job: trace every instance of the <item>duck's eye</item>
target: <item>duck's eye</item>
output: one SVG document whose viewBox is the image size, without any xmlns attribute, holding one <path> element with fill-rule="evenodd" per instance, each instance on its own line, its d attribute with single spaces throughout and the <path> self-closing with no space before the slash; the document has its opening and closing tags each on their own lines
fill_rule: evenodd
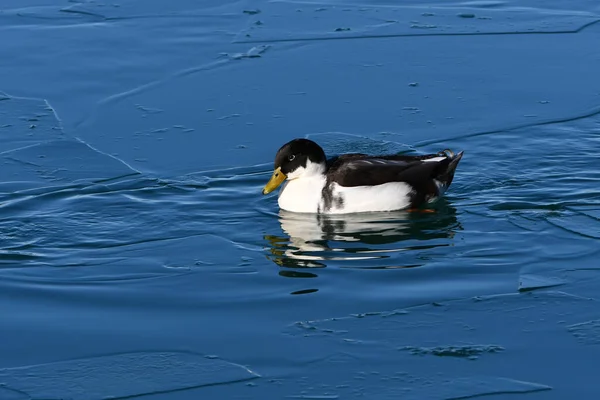
<svg viewBox="0 0 600 400">
<path fill-rule="evenodd" d="M 290 155 L 289 157 L 288 155 L 288 160 L 291 161 L 293 161 L 295 159 L 295 155 Z"/>
</svg>

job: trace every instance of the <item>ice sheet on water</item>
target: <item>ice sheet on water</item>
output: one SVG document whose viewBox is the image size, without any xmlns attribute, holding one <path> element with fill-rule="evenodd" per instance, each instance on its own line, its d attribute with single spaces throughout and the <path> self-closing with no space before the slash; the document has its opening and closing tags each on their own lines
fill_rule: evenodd
<svg viewBox="0 0 600 400">
<path fill-rule="evenodd" d="M 468 34 L 489 34 L 574 32 L 599 18 L 592 13 L 575 11 L 551 12 L 547 10 L 532 8 L 500 7 L 475 9 L 465 4 L 437 6 L 358 5 L 307 4 L 300 2 L 289 2 L 284 1 L 271 3 L 261 9 L 261 13 L 250 18 L 249 26 L 238 35 L 237 41 L 254 41 L 269 42 L 297 40 L 323 40 L 355 37 L 359 38 L 397 36 L 446 35 Z"/>
<path fill-rule="evenodd" d="M 22 98 L 14 97 L 4 93 L 0 92 L 0 153 L 16 149 L 43 141 L 61 139 L 65 138 L 61 125 L 50 105 L 43 99 Z"/>
<path fill-rule="evenodd" d="M 555 277 L 549 277 L 536 274 L 521 274 L 519 279 L 518 291 L 522 292 L 530 291 L 538 289 L 547 288 L 563 285 L 567 282 L 563 280 Z"/>
<path fill-rule="evenodd" d="M 136 172 L 118 159 L 97 151 L 82 142 L 72 139 L 70 140 L 55 140 L 44 142 L 1 154 L 0 161 L 2 167 L 0 171 L 0 180 L 4 189 L 0 188 L 0 192 L 10 192 L 15 190 L 33 188 L 50 185 L 55 186 L 83 182 L 90 183 L 135 174 Z"/>
<path fill-rule="evenodd" d="M 31 398 L 54 400 L 62 399 L 81 400 L 95 400 L 128 397 L 200 387 L 209 385 L 224 384 L 255 379 L 258 375 L 242 366 L 219 359 L 210 359 L 197 354 L 169 352 L 140 352 L 111 355 L 12 368 L 0 369 L 0 380 L 8 391 L 25 394 Z"/>
<path fill-rule="evenodd" d="M 329 349 L 337 349 L 347 354 L 345 370 L 360 371 L 335 384 L 346 385 L 370 398 L 434 399 L 465 398 L 504 393 L 521 393 L 551 389 L 545 382 L 536 383 L 523 379 L 527 374 L 527 365 L 511 369 L 509 373 L 494 366 L 509 358 L 517 352 L 527 359 L 546 359 L 549 354 L 568 363 L 575 361 L 588 369 L 596 361 L 598 338 L 597 301 L 561 292 L 546 291 L 478 297 L 395 310 L 377 311 L 321 320 L 297 322 L 288 332 L 301 340 L 315 343 L 327 341 Z M 454 355 L 444 359 L 445 366 L 454 366 L 442 374 L 432 373 L 432 357 L 415 357 L 410 350 L 416 350 L 417 354 Z M 328 359 L 322 359 L 311 365 L 326 377 L 328 370 L 340 370 Z M 403 365 L 410 365 L 410 372 L 393 372 Z M 578 340 L 564 341 L 568 333 L 574 335 Z M 547 343 L 555 343 L 560 340 L 563 344 L 549 348 Z M 485 357 L 475 359 L 471 357 L 484 353 Z M 540 334 L 545 337 L 544 343 L 539 340 Z M 371 374 L 368 368 L 379 368 Z M 378 362 L 369 365 L 370 359 Z M 556 374 L 565 373 L 557 369 Z M 554 379 L 550 373 L 547 379 Z"/>
</svg>

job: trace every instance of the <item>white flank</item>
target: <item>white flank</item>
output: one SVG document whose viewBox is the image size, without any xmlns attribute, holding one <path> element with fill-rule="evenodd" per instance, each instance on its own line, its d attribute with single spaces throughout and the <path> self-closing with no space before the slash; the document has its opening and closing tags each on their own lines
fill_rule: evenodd
<svg viewBox="0 0 600 400">
<path fill-rule="evenodd" d="M 330 210 L 326 210 L 321 206 L 322 212 L 332 214 L 338 214 L 364 212 L 391 211 L 404 209 L 410 206 L 410 194 L 413 190 L 411 186 L 405 183 L 399 182 L 392 182 L 379 185 L 373 186 L 344 187 L 334 183 L 333 186 L 333 195 L 334 199 L 340 195 L 343 199 L 343 204 L 341 208 L 336 207 L 335 199 Z"/>
</svg>

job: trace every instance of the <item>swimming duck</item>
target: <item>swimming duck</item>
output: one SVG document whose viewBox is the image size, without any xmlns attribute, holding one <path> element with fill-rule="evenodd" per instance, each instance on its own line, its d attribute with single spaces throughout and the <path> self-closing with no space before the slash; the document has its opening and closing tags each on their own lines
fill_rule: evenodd
<svg viewBox="0 0 600 400">
<path fill-rule="evenodd" d="M 275 157 L 273 174 L 263 190 L 263 194 L 270 193 L 286 181 L 279 194 L 278 201 L 279 207 L 284 210 L 301 213 L 336 214 L 367 212 L 392 211 L 406 209 L 416 209 L 441 197 L 451 184 L 457 166 L 464 152 L 456 154 L 449 150 L 445 150 L 438 153 L 417 156 L 401 155 L 371 155 L 356 153 L 344 154 L 327 159 L 324 151 L 316 142 L 306 139 L 295 139 L 281 146 Z"/>
</svg>

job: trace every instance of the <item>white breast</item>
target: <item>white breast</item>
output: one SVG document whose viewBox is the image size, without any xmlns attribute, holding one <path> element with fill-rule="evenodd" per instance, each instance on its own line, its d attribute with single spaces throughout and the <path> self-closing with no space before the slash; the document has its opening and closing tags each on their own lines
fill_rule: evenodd
<svg viewBox="0 0 600 400">
<path fill-rule="evenodd" d="M 278 201 L 279 207 L 284 210 L 301 213 L 317 213 L 322 199 L 322 190 L 325 184 L 325 175 L 315 175 L 315 176 L 293 179 L 285 182 L 279 194 Z"/>
</svg>

